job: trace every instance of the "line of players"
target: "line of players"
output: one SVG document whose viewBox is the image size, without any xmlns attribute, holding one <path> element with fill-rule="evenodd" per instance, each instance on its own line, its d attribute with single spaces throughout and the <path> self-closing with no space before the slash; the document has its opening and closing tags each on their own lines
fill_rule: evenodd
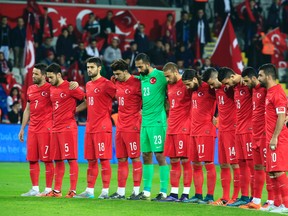
<svg viewBox="0 0 288 216">
<path fill-rule="evenodd" d="M 225 67 L 221 68 L 217 71 L 213 68 L 206 69 L 201 79 L 194 70 L 185 70 L 181 77 L 175 63 L 167 63 L 163 69 L 164 73 L 151 67 L 149 57 L 142 53 L 135 58 L 135 65 L 141 74 L 137 78 L 129 74 L 127 64 L 121 58 L 111 65 L 114 75 L 112 82 L 100 76 L 102 61 L 97 58 L 88 58 L 87 63 L 87 71 L 92 80 L 86 84 L 86 94 L 74 83 L 69 83 L 62 79 L 60 66 L 53 64 L 47 67 L 40 64 L 33 69 L 33 85 L 27 90 L 28 100 L 19 137 L 23 142 L 24 128 L 30 116 L 27 145 L 27 159 L 30 163 L 30 174 L 33 186 L 31 190 L 22 196 L 48 196 L 61 197 L 62 180 L 65 170 L 64 160 L 68 160 L 70 167 L 70 189 L 66 197 L 93 198 L 95 182 L 98 175 L 98 158 L 102 167 L 101 171 L 103 188 L 99 198 L 125 199 L 125 188 L 128 175 L 128 157 L 132 159 L 134 188 L 129 200 L 149 200 L 153 175 L 152 153 L 155 153 L 160 169 L 160 193 L 152 200 L 165 201 L 178 201 L 218 205 L 238 206 L 249 208 L 286 212 L 288 193 L 286 173 L 285 144 L 288 140 L 288 130 L 284 125 L 287 102 L 286 95 L 279 85 L 276 85 L 276 68 L 269 63 L 259 68 L 259 77 L 252 67 L 244 69 L 242 76 Z M 85 136 L 85 157 L 88 161 L 87 178 L 87 188 L 83 193 L 76 195 L 76 186 L 78 177 L 77 152 L 77 127 L 73 114 L 87 108 L 87 122 Z M 116 155 L 118 159 L 118 188 L 116 193 L 108 197 L 111 172 L 109 160 L 112 156 L 112 126 L 110 118 L 113 97 L 116 97 L 119 105 L 118 122 L 116 130 Z M 224 196 L 215 201 L 213 196 L 216 182 L 216 172 L 214 162 L 214 145 L 216 130 L 213 122 L 217 102 L 219 121 L 219 160 L 221 168 L 221 182 Z M 38 180 L 39 176 L 39 168 L 38 159 L 44 161 L 46 169 L 46 187 L 43 193 L 39 192 Z M 261 196 L 265 177 L 267 181 L 268 201 L 261 208 Z M 203 163 L 207 171 L 207 195 L 203 200 L 203 174 L 202 167 Z M 182 196 L 178 199 L 181 164 L 183 168 L 183 181 L 184 187 Z M 169 171 L 165 156 L 170 158 L 171 166 L 170 174 L 171 192 L 167 197 L 167 192 Z M 193 175 L 196 195 L 189 199 L 190 187 Z M 231 198 L 230 193 L 231 174 L 230 165 L 233 171 L 234 190 Z M 169 102 L 169 116 L 166 122 L 166 88 Z M 54 174 L 53 158 L 55 162 L 55 185 L 52 191 L 52 182 Z M 140 192 L 143 168 L 144 191 Z M 85 101 L 76 108 L 76 100 Z M 143 167 L 140 159 L 140 148 L 143 156 Z M 251 189 L 252 201 L 249 197 L 249 185 Z M 241 188 L 241 199 L 237 198 Z M 192 172 L 190 160 L 194 163 Z M 46 75 L 50 83 L 46 83 Z M 140 113 L 142 107 L 142 121 Z M 264 118 L 268 123 L 264 123 Z"/>
</svg>

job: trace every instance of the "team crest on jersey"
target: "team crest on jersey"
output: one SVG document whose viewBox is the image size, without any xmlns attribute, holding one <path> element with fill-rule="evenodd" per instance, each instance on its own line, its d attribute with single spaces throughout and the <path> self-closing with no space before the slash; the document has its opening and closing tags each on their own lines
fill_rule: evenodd
<svg viewBox="0 0 288 216">
<path fill-rule="evenodd" d="M 63 98 L 67 96 L 65 93 L 60 93 L 60 97 Z"/>
<path fill-rule="evenodd" d="M 245 90 L 240 90 L 240 92 L 239 92 L 241 96 L 245 95 L 246 94 Z"/>
<path fill-rule="evenodd" d="M 225 86 L 223 90 L 225 91 L 223 92 L 227 92 L 228 88 Z"/>
<path fill-rule="evenodd" d="M 155 77 L 151 77 L 150 79 L 150 83 L 153 84 L 155 84 L 157 80 Z"/>
<path fill-rule="evenodd" d="M 125 94 L 130 94 L 132 92 L 128 89 L 125 89 L 124 93 L 125 91 Z"/>
<path fill-rule="evenodd" d="M 204 96 L 204 93 L 202 92 L 198 92 L 198 97 L 200 97 Z"/>
<path fill-rule="evenodd" d="M 99 88 L 95 88 L 94 90 L 94 94 L 95 92 L 96 94 L 100 92 L 101 90 Z"/>
<path fill-rule="evenodd" d="M 261 96 L 261 93 L 257 93 L 256 97 L 259 98 L 261 98 L 262 94 Z"/>
<path fill-rule="evenodd" d="M 183 93 L 179 90 L 176 92 L 177 96 L 179 96 Z"/>
<path fill-rule="evenodd" d="M 41 94 L 41 96 L 46 97 L 47 97 L 48 93 L 46 91 L 42 91 Z"/>
</svg>

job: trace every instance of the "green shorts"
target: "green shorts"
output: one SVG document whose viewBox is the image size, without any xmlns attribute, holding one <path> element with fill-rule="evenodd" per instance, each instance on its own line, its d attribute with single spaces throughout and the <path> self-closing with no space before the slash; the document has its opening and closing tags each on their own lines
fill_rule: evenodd
<svg viewBox="0 0 288 216">
<path fill-rule="evenodd" d="M 159 127 L 147 126 L 143 126 L 142 128 L 141 126 L 140 137 L 140 144 L 141 152 L 163 152 L 164 150 L 164 146 L 166 134 L 166 125 L 164 128 L 163 126 Z"/>
</svg>

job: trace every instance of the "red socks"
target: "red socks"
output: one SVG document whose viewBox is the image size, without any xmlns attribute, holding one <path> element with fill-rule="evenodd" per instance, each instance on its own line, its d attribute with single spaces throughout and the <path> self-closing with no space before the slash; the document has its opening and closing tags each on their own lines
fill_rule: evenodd
<svg viewBox="0 0 288 216">
<path fill-rule="evenodd" d="M 96 180 L 98 176 L 98 165 L 97 160 L 93 161 L 88 161 L 87 178 L 87 187 L 90 188 L 94 188 Z"/>
<path fill-rule="evenodd" d="M 129 172 L 128 161 L 122 162 L 118 161 L 118 187 L 126 188 L 124 187 L 126 187 L 126 183 L 128 176 Z M 108 186 L 109 188 L 109 183 Z M 106 188 L 105 186 L 104 188 Z"/>
<path fill-rule="evenodd" d="M 70 190 L 76 191 L 76 189 L 78 178 L 78 174 L 79 170 L 77 161 L 75 160 L 69 160 L 68 163 L 69 161 L 70 171 Z"/>
<path fill-rule="evenodd" d="M 101 171 L 102 179 L 103 188 L 109 188 L 110 184 L 111 176 L 111 170 L 110 161 L 107 159 L 101 159 L 100 162 L 102 167 Z"/>
<path fill-rule="evenodd" d="M 189 161 L 185 162 L 182 162 L 183 172 L 183 183 L 184 187 L 191 187 L 192 179 L 192 169 L 191 162 Z"/>
<path fill-rule="evenodd" d="M 263 187 L 265 182 L 265 171 L 263 170 L 254 170 L 255 176 L 255 183 L 257 184 L 254 184 L 254 190 L 253 197 L 257 198 L 261 198 L 262 194 Z"/>
<path fill-rule="evenodd" d="M 282 204 L 281 189 L 279 187 L 278 182 L 276 178 L 271 178 L 272 186 L 272 187 L 274 190 L 274 205 L 278 207 L 279 206 Z"/>
<path fill-rule="evenodd" d="M 238 166 L 237 168 L 233 168 L 233 184 L 234 182 L 233 187 L 234 187 L 233 192 L 232 199 L 235 199 L 235 201 L 238 197 L 240 189 L 240 169 Z"/>
<path fill-rule="evenodd" d="M 288 180 L 286 174 L 287 173 L 283 173 L 282 175 L 276 178 L 276 180 L 278 184 L 279 189 L 281 194 L 282 202 L 287 209 L 288 205 Z"/>
<path fill-rule="evenodd" d="M 198 166 L 200 165 L 193 165 L 194 172 L 193 173 L 194 182 L 195 190 L 195 194 L 202 194 L 203 178 L 203 174 L 202 165 Z"/>
<path fill-rule="evenodd" d="M 133 163 L 132 161 L 133 169 L 133 177 L 134 185 L 135 187 L 139 187 L 141 183 L 142 175 L 142 165 L 141 161 L 134 161 Z"/>
<path fill-rule="evenodd" d="M 240 172 L 240 178 L 241 194 L 242 196 L 246 196 L 249 197 L 250 174 L 248 165 L 245 160 L 239 160 Z"/>
<path fill-rule="evenodd" d="M 65 165 L 64 161 L 56 161 L 55 164 L 55 184 L 54 189 L 58 191 L 61 191 L 63 178 L 64 177 L 65 169 Z"/>
<path fill-rule="evenodd" d="M 52 188 L 52 184 L 54 176 L 54 166 L 52 161 L 50 162 L 45 162 L 45 168 L 46 172 L 45 170 L 46 182 L 46 188 Z"/>
<path fill-rule="evenodd" d="M 171 162 L 170 179 L 171 187 L 177 187 L 177 188 L 179 187 L 179 183 L 181 174 L 181 166 L 180 161 L 176 161 L 178 162 Z"/>
<path fill-rule="evenodd" d="M 268 194 L 268 200 L 274 200 L 274 191 L 271 178 L 270 177 L 268 173 L 265 173 L 266 177 L 266 187 Z"/>
<path fill-rule="evenodd" d="M 205 164 L 205 167 L 207 171 L 207 194 L 211 195 L 215 194 L 214 193 L 216 182 L 216 172 L 215 165 L 213 164 Z"/>
<path fill-rule="evenodd" d="M 257 197 L 256 197 L 254 193 L 255 191 L 255 187 L 254 189 L 255 185 L 254 172 L 255 172 L 253 160 L 249 160 L 245 161 L 247 162 L 249 168 L 250 174 L 250 185 L 251 197 L 254 197 L 259 198 Z"/>
<path fill-rule="evenodd" d="M 230 198 L 230 192 L 231 176 L 230 167 L 226 168 L 221 168 L 221 183 L 223 191 L 223 194 L 222 199 L 227 200 L 227 202 Z"/>
<path fill-rule="evenodd" d="M 30 171 L 30 176 L 32 184 L 32 186 L 39 186 L 39 179 L 40 169 L 38 161 L 34 162 L 30 161 L 29 163 Z"/>
</svg>

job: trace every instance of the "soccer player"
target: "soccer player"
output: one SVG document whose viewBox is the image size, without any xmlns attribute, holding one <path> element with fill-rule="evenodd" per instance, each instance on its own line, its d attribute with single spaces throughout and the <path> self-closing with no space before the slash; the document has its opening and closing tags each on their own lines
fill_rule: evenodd
<svg viewBox="0 0 288 216">
<path fill-rule="evenodd" d="M 134 199 L 139 193 L 142 176 L 142 164 L 140 158 L 140 132 L 141 116 L 140 112 L 142 107 L 141 88 L 140 80 L 131 75 L 128 70 L 128 65 L 122 58 L 113 62 L 111 66 L 115 79 L 116 89 L 116 96 L 118 103 L 118 119 L 116 127 L 116 155 L 118 159 L 118 188 L 116 192 L 109 197 L 112 199 L 121 199 L 125 198 L 125 190 L 128 174 L 129 174 L 128 157 L 132 160 L 133 170 L 133 180 L 134 186 L 132 194 L 128 199 Z"/>
<path fill-rule="evenodd" d="M 214 193 L 216 181 L 216 171 L 214 163 L 214 151 L 215 145 L 216 129 L 212 122 L 213 122 L 213 116 L 215 112 L 216 104 L 215 90 L 210 88 L 211 87 L 198 76 L 196 71 L 192 69 L 193 70 L 185 70 L 182 76 L 182 79 L 187 88 L 193 91 L 192 95 L 191 114 L 191 128 L 190 133 L 191 137 L 190 152 L 190 158 L 193 163 L 193 174 L 195 190 L 195 196 L 183 202 L 188 202 L 206 204 L 212 203 L 214 200 Z M 204 200 L 203 199 L 202 191 L 203 183 L 203 178 L 202 162 L 204 162 L 207 173 L 207 194 Z M 213 68 L 209 68 L 206 70 L 216 70 Z"/>
<path fill-rule="evenodd" d="M 215 70 L 205 70 L 202 76 L 202 80 L 208 83 L 210 87 L 215 89 L 216 97 L 216 101 L 218 109 L 219 124 L 218 129 L 218 154 L 221 171 L 221 182 L 223 193 L 222 197 L 211 204 L 214 205 L 225 205 L 231 202 L 236 200 L 238 196 L 240 188 L 240 171 L 237 158 L 235 146 L 236 115 L 236 108 L 234 102 L 234 92 L 233 88 L 228 88 L 224 85 L 218 80 L 218 72 Z M 231 176 L 230 165 L 233 170 L 233 176 L 234 188 L 233 192 L 232 199 L 230 199 L 230 190 Z"/>
<path fill-rule="evenodd" d="M 243 84 L 243 80 L 240 74 L 236 74 L 232 69 L 225 67 L 221 67 L 218 72 L 218 80 L 228 87 L 234 87 L 234 99 L 236 106 L 236 134 L 235 139 L 237 156 L 240 169 L 240 185 L 242 194 L 241 198 L 230 204 L 227 204 L 227 206 L 237 206 L 244 205 L 250 202 L 249 193 L 249 185 L 254 182 L 253 179 L 253 172 L 254 170 L 252 158 L 252 126 L 251 122 L 252 116 L 252 94 L 249 88 Z M 252 184 L 250 188 L 253 188 Z"/>
<path fill-rule="evenodd" d="M 191 97 L 191 93 L 186 87 L 182 81 L 179 72 L 178 66 L 172 62 L 168 62 L 163 68 L 164 74 L 168 82 L 168 94 L 169 108 L 168 125 L 165 143 L 164 151 L 164 155 L 170 158 L 171 167 L 170 172 L 171 193 L 164 201 L 172 202 L 174 201 L 178 201 L 179 183 L 181 175 L 181 163 L 183 168 L 183 181 L 184 187 L 182 195 L 179 201 L 183 201 L 189 199 L 189 195 L 192 178 L 192 170 L 191 163 L 189 159 L 189 150 L 188 150 L 190 138 L 190 115 Z"/>
<path fill-rule="evenodd" d="M 268 174 L 265 173 L 266 144 L 266 134 L 265 123 L 259 120 L 265 118 L 265 106 L 266 88 L 262 86 L 257 78 L 258 76 L 256 71 L 252 67 L 248 67 L 243 70 L 241 75 L 243 79 L 245 85 L 249 87 L 253 91 L 252 100 L 253 104 L 252 119 L 252 127 L 253 129 L 252 136 L 253 134 L 252 143 L 253 159 L 255 176 L 254 181 L 254 195 L 252 201 L 249 203 L 240 207 L 240 208 L 261 209 L 261 201 L 262 191 L 266 177 L 267 181 L 268 201 L 264 204 L 263 209 L 269 209 L 269 205 L 273 204 L 274 196 L 273 190 L 271 186 L 271 179 Z"/>
<path fill-rule="evenodd" d="M 269 174 L 271 179 L 275 194 L 274 205 L 271 205 L 270 212 L 281 213 L 288 213 L 288 180 L 286 174 L 288 170 L 288 161 L 287 157 L 288 145 L 288 128 L 284 126 L 285 119 L 287 110 L 287 99 L 286 95 L 284 91 L 279 84 L 276 83 L 277 73 L 275 66 L 272 64 L 263 64 L 259 69 L 258 79 L 267 89 L 266 100 L 265 105 L 266 141 L 267 152 L 266 159 L 266 170 Z M 278 195 L 282 196 L 278 199 Z"/>
<path fill-rule="evenodd" d="M 79 87 L 73 90 L 69 90 L 69 81 L 63 80 L 60 65 L 53 63 L 46 68 L 46 74 L 51 85 L 50 92 L 50 99 L 52 103 L 53 115 L 53 122 L 51 140 L 51 145 L 54 151 L 55 169 L 55 182 L 54 189 L 45 196 L 51 197 L 61 197 L 62 195 L 61 191 L 63 178 L 65 171 L 65 165 L 64 160 L 68 161 L 70 168 L 70 189 L 65 198 L 73 198 L 76 194 L 76 188 L 78 177 L 78 168 L 77 157 L 78 159 L 77 136 L 78 128 L 74 117 L 75 113 L 77 99 L 78 100 L 84 99 L 84 92 Z"/>
<path fill-rule="evenodd" d="M 143 105 L 142 110 L 142 120 L 140 134 L 140 146 L 143 157 L 144 164 L 143 167 L 143 172 L 144 190 L 136 196 L 135 200 L 149 200 L 150 198 L 151 188 L 154 171 L 154 167 L 152 159 L 152 155 L 154 152 L 159 165 L 160 177 L 160 192 L 153 201 L 165 199 L 167 197 L 167 193 L 169 170 L 165 157 L 163 154 L 167 123 L 166 122 L 166 113 L 165 109 L 166 93 L 167 82 L 163 72 L 156 69 L 151 66 L 151 62 L 149 56 L 144 53 L 139 53 L 135 59 L 135 65 L 140 73 L 142 100 Z"/>
<path fill-rule="evenodd" d="M 91 57 L 86 60 L 87 70 L 88 76 L 92 79 L 86 85 L 86 100 L 78 106 L 76 112 L 81 111 L 87 108 L 87 119 L 85 135 L 85 157 L 88 161 L 87 178 L 87 189 L 75 198 L 94 198 L 94 188 L 96 180 L 98 176 L 98 159 L 100 159 L 101 167 L 102 182 L 103 186 L 102 191 L 98 198 L 101 199 L 107 199 L 108 197 L 111 175 L 111 169 L 110 160 L 112 157 L 112 123 L 111 119 L 112 103 L 116 92 L 115 85 L 109 80 L 101 76 L 100 72 L 102 68 L 102 62 L 100 58 L 96 57 Z"/>
<path fill-rule="evenodd" d="M 27 143 L 27 160 L 29 161 L 30 171 L 30 176 L 32 184 L 32 189 L 28 192 L 21 195 L 22 196 L 44 196 L 51 191 L 54 174 L 54 168 L 50 145 L 50 133 L 52 125 L 52 107 L 50 99 L 50 89 L 51 85 L 46 82 L 46 70 L 47 65 L 43 64 L 35 64 L 32 73 L 32 77 L 34 85 L 29 86 L 27 93 L 27 102 L 26 107 L 24 111 L 22 125 L 19 134 L 19 139 L 22 143 L 24 140 L 24 129 L 28 122 L 30 117 L 30 122 L 28 130 Z M 46 187 L 43 193 L 39 193 L 39 179 L 40 169 L 38 161 L 40 160 L 43 161 L 45 165 Z"/>
</svg>

